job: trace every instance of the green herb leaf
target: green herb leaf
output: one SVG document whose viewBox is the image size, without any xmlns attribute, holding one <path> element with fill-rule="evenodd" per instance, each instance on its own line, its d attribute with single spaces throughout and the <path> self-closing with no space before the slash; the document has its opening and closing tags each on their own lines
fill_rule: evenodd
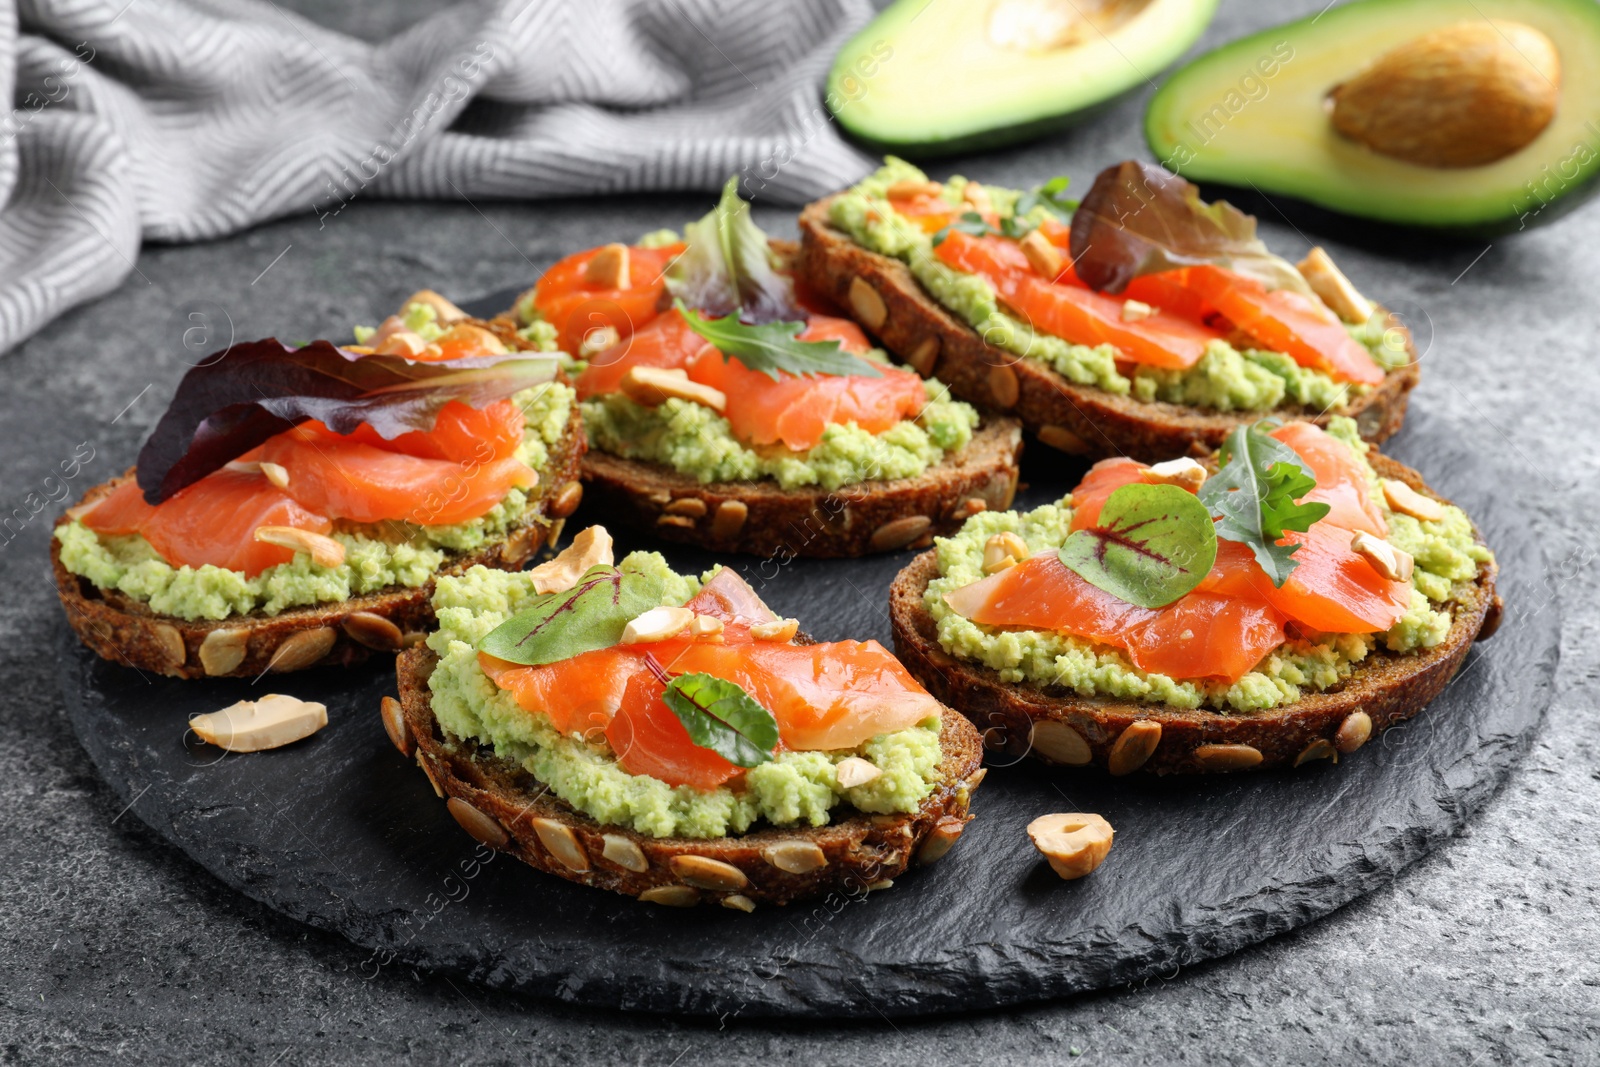
<svg viewBox="0 0 1600 1067">
<path fill-rule="evenodd" d="M 666 588 L 660 577 L 622 570 L 613 566 L 596 566 L 584 574 L 576 586 L 566 592 L 545 594 L 481 639 L 478 649 L 503 660 L 524 665 L 547 664 L 617 644 L 628 621 L 645 611 L 661 605 Z"/>
<path fill-rule="evenodd" d="M 946 239 L 952 229 L 973 236 L 987 236 L 1000 232 L 991 227 L 979 213 L 967 210 L 955 220 L 934 233 L 931 244 L 936 247 Z"/>
<path fill-rule="evenodd" d="M 1195 495 L 1175 486 L 1132 484 L 1113 491 L 1103 507 L 1099 526 L 1072 532 L 1058 552 L 1061 562 L 1093 585 L 1139 607 L 1158 608 L 1174 602 L 1197 586 L 1215 563 L 1218 539 L 1209 512 Z"/>
<path fill-rule="evenodd" d="M 1022 194 L 1019 198 L 1014 210 L 1017 216 L 1025 215 L 1042 205 L 1062 219 L 1070 217 L 1080 204 L 1077 200 L 1068 198 L 1063 195 L 1070 182 L 1070 178 L 1066 176 L 1059 176 Z"/>
<path fill-rule="evenodd" d="M 805 324 L 799 321 L 770 322 L 756 325 L 741 322 L 737 314 L 707 320 L 679 300 L 677 308 L 692 329 L 728 357 L 734 358 L 750 369 L 767 374 L 777 381 L 780 372 L 802 375 L 854 375 L 868 377 L 882 377 L 881 370 L 871 363 L 844 351 L 838 341 L 802 341 L 797 338 Z"/>
<path fill-rule="evenodd" d="M 691 673 L 672 678 L 662 695 L 663 701 L 684 725 L 695 745 L 715 752 L 737 766 L 753 767 L 771 760 L 779 739 L 778 725 L 773 714 L 736 683 L 702 673 Z"/>
<path fill-rule="evenodd" d="M 804 316 L 794 298 L 792 281 L 779 271 L 767 235 L 754 223 L 749 204 L 738 196 L 738 179 L 736 175 L 727 181 L 718 205 L 700 220 L 684 227 L 685 251 L 672 262 L 665 274 L 665 286 L 672 295 L 689 306 L 719 317 L 738 311 L 746 322 L 764 323 Z"/>
<path fill-rule="evenodd" d="M 1303 532 L 1331 511 L 1329 505 L 1320 502 L 1296 503 L 1317 485 L 1306 464 L 1291 447 L 1271 436 L 1264 427 L 1271 425 L 1264 420 L 1248 426 L 1239 426 L 1225 441 L 1220 452 L 1221 469 L 1201 486 L 1199 499 L 1217 519 L 1217 536 L 1248 545 L 1274 585 L 1281 588 L 1298 562 L 1291 557 L 1299 546 L 1277 544 L 1288 531 Z"/>
</svg>

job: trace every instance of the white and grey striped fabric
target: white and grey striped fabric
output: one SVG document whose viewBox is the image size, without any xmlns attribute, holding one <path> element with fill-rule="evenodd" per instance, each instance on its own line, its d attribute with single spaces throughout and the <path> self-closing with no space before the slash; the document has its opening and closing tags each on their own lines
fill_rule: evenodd
<svg viewBox="0 0 1600 1067">
<path fill-rule="evenodd" d="M 13 85 L 14 107 L 0 135 L 0 351 L 7 349 L 74 304 L 111 290 L 131 270 L 142 240 L 182 242 L 214 238 L 290 212 L 335 213 L 355 197 L 518 198 L 651 190 L 714 190 L 736 170 L 759 196 L 797 203 L 860 177 L 871 161 L 841 140 L 822 108 L 820 86 L 834 51 L 873 13 L 869 0 L 505 0 L 455 5 L 376 45 L 317 26 L 267 0 L 0 0 L 0 85 Z"/>
</svg>

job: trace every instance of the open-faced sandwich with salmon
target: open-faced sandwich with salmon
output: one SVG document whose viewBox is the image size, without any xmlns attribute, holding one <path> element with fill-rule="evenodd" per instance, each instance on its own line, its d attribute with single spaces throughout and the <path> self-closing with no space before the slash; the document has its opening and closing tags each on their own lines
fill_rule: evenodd
<svg viewBox="0 0 1600 1067">
<path fill-rule="evenodd" d="M 1009 417 L 982 418 L 971 405 L 951 399 L 942 384 L 890 363 L 857 326 L 795 284 L 788 271 L 792 246 L 770 241 L 754 223 L 734 179 L 716 208 L 682 234 L 654 233 L 636 245 L 612 244 L 575 254 L 555 264 L 501 321 L 533 342 L 549 339 L 588 365 L 575 379 L 591 447 L 584 468 L 590 496 L 615 519 L 714 550 L 810 556 L 849 556 L 904 547 L 950 530 L 980 508 L 1009 506 L 1017 478 L 1021 428 Z"/>
<path fill-rule="evenodd" d="M 983 777 L 979 736 L 963 717 L 938 703 L 877 641 L 812 642 L 799 633 L 797 620 L 778 618 L 733 570 L 718 568 L 698 578 L 677 574 L 655 553 L 636 552 L 616 562 L 606 530 L 590 526 L 554 559 L 522 574 L 479 568 L 439 580 L 433 598 L 440 629 L 397 659 L 400 700 L 383 699 L 383 723 L 402 755 L 416 759 L 458 823 L 480 841 L 563 878 L 670 906 L 716 902 L 741 911 L 837 890 L 858 893 L 886 887 L 913 862 L 932 862 L 946 853 L 969 821 L 969 798 Z"/>
<path fill-rule="evenodd" d="M 107 660 L 179 677 L 244 676 L 352 661 L 418 641 L 433 619 L 429 596 L 435 578 L 480 564 L 515 569 L 531 558 L 580 499 L 579 468 L 584 442 L 574 391 L 554 360 L 512 350 L 476 323 L 458 322 L 401 339 L 414 347 L 340 347 L 323 340 L 293 347 L 271 339 L 233 345 L 188 371 L 129 473 L 92 489 L 56 523 L 52 548 L 55 579 L 70 622 L 84 643 Z M 420 293 L 407 308 L 428 306 L 439 298 Z"/>
<path fill-rule="evenodd" d="M 1417 473 L 1379 454 L 1359 438 L 1353 420 L 1338 416 L 1326 430 L 1305 422 L 1242 425 L 1203 463 L 1186 457 L 1151 467 L 1123 457 L 1098 462 L 1065 500 L 1026 512 L 979 514 L 900 573 L 891 590 L 891 616 L 899 656 L 932 693 L 970 716 L 990 744 L 1057 763 L 1170 774 L 1295 765 L 1352 752 L 1385 727 L 1413 715 L 1442 691 L 1474 642 L 1494 632 L 1500 617 L 1494 558 L 1465 514 L 1426 487 Z"/>
<path fill-rule="evenodd" d="M 1026 193 L 954 178 L 936 183 L 912 165 L 894 158 L 851 189 L 809 205 L 801 215 L 800 279 L 850 311 L 869 332 L 925 375 L 938 375 L 955 395 L 995 411 L 1015 413 L 1043 444 L 1090 457 L 1127 455 L 1153 461 L 1210 453 L 1238 426 L 1267 415 L 1325 423 L 1335 414 L 1352 417 L 1366 440 L 1380 442 L 1398 430 L 1419 372 L 1408 330 L 1362 295 L 1319 247 L 1296 267 L 1271 254 L 1255 234 L 1255 220 L 1222 201 L 1206 205 L 1193 185 L 1155 165 L 1126 162 L 1101 172 L 1081 204 L 1066 199 L 1061 177 Z"/>
</svg>

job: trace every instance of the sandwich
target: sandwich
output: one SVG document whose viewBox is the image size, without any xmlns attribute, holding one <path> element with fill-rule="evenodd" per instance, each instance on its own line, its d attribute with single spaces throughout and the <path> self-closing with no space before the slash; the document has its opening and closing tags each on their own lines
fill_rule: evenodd
<svg viewBox="0 0 1600 1067">
<path fill-rule="evenodd" d="M 744 911 L 837 891 L 857 895 L 887 887 L 913 862 L 931 863 L 949 851 L 970 819 L 969 799 L 984 775 L 978 734 L 963 717 L 940 704 L 876 641 L 811 642 L 792 619 L 778 619 L 733 570 L 717 568 L 698 577 L 676 573 L 655 553 L 635 552 L 615 562 L 607 531 L 591 526 L 553 559 L 521 574 L 479 567 L 438 580 L 432 599 L 440 628 L 397 658 L 398 697 L 382 701 L 384 725 L 403 756 L 415 759 L 454 818 L 476 839 L 558 877 L 673 907 L 713 902 Z"/>
<path fill-rule="evenodd" d="M 891 587 L 891 619 L 898 654 L 932 693 L 971 717 L 992 745 L 1061 765 L 1102 767 L 1113 773 L 1187 774 L 1300 765 L 1350 754 L 1381 730 L 1416 713 L 1437 695 L 1458 669 L 1473 641 L 1493 634 L 1501 615 L 1494 558 L 1466 514 L 1426 486 L 1418 474 L 1363 443 L 1352 420 L 1337 416 L 1325 430 L 1305 422 L 1256 422 L 1235 430 L 1218 454 L 1200 462 L 1187 457 L 1150 466 L 1125 458 L 1099 461 L 1066 499 L 1028 511 L 979 514 L 901 571 Z"/>
<path fill-rule="evenodd" d="M 575 380 L 590 446 L 583 470 L 588 493 L 605 518 L 718 552 L 847 557 L 926 544 L 980 509 L 1009 506 L 1017 480 L 1021 427 L 1009 417 L 982 417 L 971 405 L 951 398 L 942 384 L 890 363 L 853 322 L 795 282 L 789 271 L 794 246 L 770 240 L 754 223 L 733 179 L 713 212 L 678 233 L 652 233 L 631 246 L 613 242 L 560 260 L 496 323 L 535 344 L 551 344 L 584 363 Z"/>
<path fill-rule="evenodd" d="M 585 445 L 575 395 L 555 360 L 515 351 L 435 294 L 423 292 L 406 303 L 412 327 L 367 332 L 365 345 L 338 346 L 323 340 L 291 347 L 272 339 L 233 345 L 189 370 L 129 472 L 91 489 L 56 522 L 51 549 L 55 582 L 70 623 L 85 644 L 107 660 L 182 678 L 245 676 L 351 662 L 417 642 L 433 620 L 429 597 L 435 578 L 475 566 L 518 569 L 554 536 L 580 499 L 579 465 Z"/>
<path fill-rule="evenodd" d="M 1153 165 L 1127 162 L 1102 171 L 1081 204 L 1066 198 L 1064 177 L 1023 192 L 956 178 L 937 183 L 908 163 L 891 157 L 881 169 L 852 188 L 809 205 L 802 213 L 798 277 L 844 307 L 881 343 L 926 375 L 938 375 L 956 396 L 997 412 L 1013 413 L 1044 445 L 1091 458 L 1125 455 L 1153 461 L 1211 453 L 1239 426 L 1267 415 L 1325 423 L 1335 415 L 1353 418 L 1365 439 L 1378 443 L 1398 430 L 1420 370 L 1406 326 L 1362 295 L 1320 247 L 1295 266 L 1272 254 L 1255 235 L 1255 220 L 1223 202 L 1205 204 L 1192 184 Z"/>
</svg>

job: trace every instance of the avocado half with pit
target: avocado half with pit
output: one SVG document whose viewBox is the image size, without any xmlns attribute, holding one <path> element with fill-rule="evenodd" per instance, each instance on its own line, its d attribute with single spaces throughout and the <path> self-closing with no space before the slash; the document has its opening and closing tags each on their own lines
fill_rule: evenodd
<svg viewBox="0 0 1600 1067">
<path fill-rule="evenodd" d="M 1268 196 L 1282 194 L 1349 215 L 1455 234 L 1497 234 L 1549 221 L 1593 194 L 1600 171 L 1600 5 L 1593 0 L 1360 0 L 1225 45 L 1177 71 L 1151 100 L 1144 123 L 1148 144 L 1165 166 L 1192 180 L 1248 187 Z"/>
<path fill-rule="evenodd" d="M 1019 141 L 1090 116 L 1174 61 L 1200 36 L 1215 12 L 1216 0 L 897 0 L 841 49 L 830 72 L 826 102 L 843 129 L 875 149 L 912 157 L 943 155 Z"/>
</svg>

